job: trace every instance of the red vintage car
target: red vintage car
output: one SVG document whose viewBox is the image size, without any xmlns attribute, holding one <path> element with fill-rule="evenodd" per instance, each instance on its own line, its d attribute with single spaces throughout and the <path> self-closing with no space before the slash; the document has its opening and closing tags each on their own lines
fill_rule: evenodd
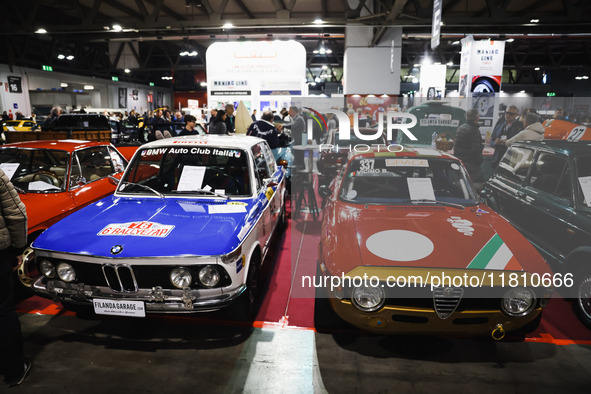
<svg viewBox="0 0 591 394">
<path fill-rule="evenodd" d="M 29 242 L 33 241 L 40 233 L 59 220 L 77 210 L 114 192 L 116 186 L 107 176 L 116 174 L 120 177 L 128 161 L 109 143 L 72 140 L 49 140 L 47 141 L 32 141 L 7 144 L 0 147 L 0 168 L 4 171 L 19 193 L 21 199 L 26 206 L 28 221 Z"/>
<path fill-rule="evenodd" d="M 583 141 L 591 141 L 591 128 L 586 126 L 563 120 L 553 119 L 549 119 L 544 122 L 545 132 L 544 139 L 574 141 L 572 142 Z"/>
<path fill-rule="evenodd" d="M 396 153 L 372 152 L 352 156 L 330 187 L 322 186 L 319 193 L 327 199 L 323 217 L 319 255 L 319 281 L 332 308 L 340 318 L 359 328 L 377 333 L 476 335 L 489 334 L 495 339 L 502 339 L 507 331 L 522 334 L 536 329 L 553 289 L 553 274 L 539 253 L 512 225 L 481 202 L 470 184 L 465 169 L 457 158 L 436 150 L 415 148 Z"/>
</svg>

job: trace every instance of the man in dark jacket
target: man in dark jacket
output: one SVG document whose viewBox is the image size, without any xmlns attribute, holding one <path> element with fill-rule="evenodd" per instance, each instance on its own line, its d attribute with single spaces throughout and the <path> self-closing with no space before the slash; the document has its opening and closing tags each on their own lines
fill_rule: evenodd
<svg viewBox="0 0 591 394">
<path fill-rule="evenodd" d="M 234 106 L 232 103 L 228 103 L 225 107 L 226 117 L 225 121 L 227 134 L 236 132 L 235 131 L 235 121 L 234 110 Z"/>
<path fill-rule="evenodd" d="M 19 320 L 14 307 L 12 273 L 16 264 L 22 262 L 22 254 L 27 244 L 27 219 L 25 207 L 14 187 L 4 172 L 0 169 L 0 374 L 4 375 L 4 380 L 9 387 L 19 385 L 25 378 L 31 367 L 31 362 L 25 359 L 23 351 L 23 342 Z"/>
<path fill-rule="evenodd" d="M 505 115 L 505 119 L 499 121 L 495 126 L 491 138 L 490 146 L 495 148 L 495 150 L 492 158 L 493 166 L 496 167 L 507 150 L 507 148 L 504 142 L 508 139 L 511 138 L 524 129 L 523 123 L 517 119 L 519 115 L 519 109 L 514 105 L 510 105 L 506 110 Z"/>
<path fill-rule="evenodd" d="M 270 111 L 265 111 L 260 119 L 250 125 L 246 135 L 258 137 L 266 140 L 269 145 L 271 149 L 277 148 L 279 144 L 279 138 L 278 140 L 279 131 L 271 121 L 273 120 L 273 113 Z"/>
<path fill-rule="evenodd" d="M 482 152 L 483 148 L 482 137 L 479 128 L 479 114 L 477 109 L 469 109 L 466 114 L 467 122 L 461 125 L 456 132 L 456 140 L 454 146 L 454 155 L 462 161 L 473 181 L 479 180 L 480 166 L 483 160 Z"/>
</svg>

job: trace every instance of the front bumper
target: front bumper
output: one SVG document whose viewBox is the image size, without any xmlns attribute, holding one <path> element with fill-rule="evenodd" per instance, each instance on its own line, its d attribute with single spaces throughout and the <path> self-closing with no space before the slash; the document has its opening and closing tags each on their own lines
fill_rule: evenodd
<svg viewBox="0 0 591 394">
<path fill-rule="evenodd" d="M 476 310 L 456 311 L 446 319 L 439 318 L 433 309 L 388 305 L 375 312 L 369 313 L 362 312 L 353 306 L 350 300 L 331 298 L 330 303 L 337 314 L 344 320 L 358 328 L 371 332 L 381 334 L 429 334 L 434 335 L 438 334 L 468 336 L 483 336 L 490 335 L 500 323 L 506 332 L 516 330 L 535 320 L 542 311 L 542 308 L 536 308 L 527 315 L 520 317 L 510 317 L 498 310 Z"/>
<path fill-rule="evenodd" d="M 92 302 L 94 298 L 115 300 L 144 301 L 146 313 L 189 313 L 206 312 L 220 310 L 231 304 L 246 290 L 246 286 L 242 285 L 235 289 L 226 290 L 222 288 L 206 289 L 164 289 L 159 286 L 148 289 L 139 289 L 135 292 L 115 292 L 107 287 L 86 285 L 82 283 L 69 284 L 58 280 L 50 280 L 40 277 L 32 284 L 32 289 L 39 295 L 67 305 L 87 306 L 92 308 Z"/>
</svg>

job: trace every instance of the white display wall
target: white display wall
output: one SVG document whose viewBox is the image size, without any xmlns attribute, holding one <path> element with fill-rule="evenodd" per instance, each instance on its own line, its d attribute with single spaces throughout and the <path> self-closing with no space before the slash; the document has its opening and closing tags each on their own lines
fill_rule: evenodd
<svg viewBox="0 0 591 394">
<path fill-rule="evenodd" d="M 214 43 L 207 50 L 206 56 L 208 89 L 208 106 L 220 108 L 227 103 L 236 103 L 243 101 L 250 113 L 254 109 L 260 110 L 269 109 L 276 110 L 290 102 L 291 96 L 298 96 L 307 94 L 305 79 L 306 73 L 306 51 L 302 44 L 294 41 L 256 41 L 254 42 L 236 42 Z"/>
</svg>

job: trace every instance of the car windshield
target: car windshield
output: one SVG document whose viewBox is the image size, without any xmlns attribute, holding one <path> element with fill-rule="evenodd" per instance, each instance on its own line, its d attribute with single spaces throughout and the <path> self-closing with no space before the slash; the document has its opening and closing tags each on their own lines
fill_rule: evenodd
<svg viewBox="0 0 591 394">
<path fill-rule="evenodd" d="M 135 155 L 117 190 L 118 194 L 149 194 L 161 197 L 168 195 L 199 196 L 251 196 L 251 182 L 246 151 L 241 150 L 224 148 L 188 146 L 188 147 L 170 146 L 164 147 L 143 149 Z"/>
<path fill-rule="evenodd" d="M 346 171 L 340 192 L 340 199 L 348 202 L 374 204 L 438 204 L 459 204 L 463 206 L 476 204 L 476 196 L 467 178 L 463 169 L 457 161 L 444 159 L 403 157 L 379 158 L 359 158 L 351 162 Z"/>
<path fill-rule="evenodd" d="M 576 158 L 577 176 L 577 181 L 578 185 L 577 190 L 578 198 L 582 203 L 585 207 L 591 210 L 591 156 L 585 156 Z"/>
<path fill-rule="evenodd" d="M 5 148 L 0 148 L 0 166 L 16 188 L 26 192 L 48 193 L 64 191 L 67 183 L 63 181 L 67 178 L 69 158 L 68 152 L 59 150 L 41 149 Z"/>
</svg>

